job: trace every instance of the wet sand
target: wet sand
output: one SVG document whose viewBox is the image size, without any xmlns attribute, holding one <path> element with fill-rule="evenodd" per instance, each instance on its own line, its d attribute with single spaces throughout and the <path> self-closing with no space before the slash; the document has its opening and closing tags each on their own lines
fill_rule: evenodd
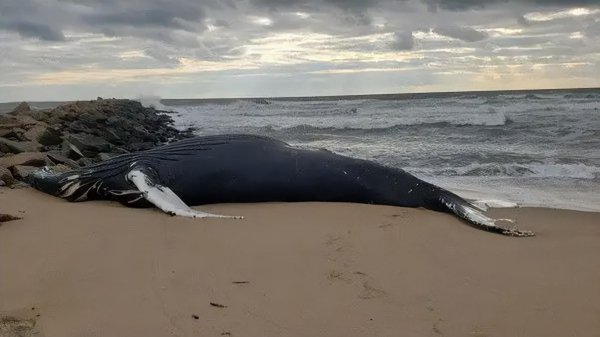
<svg viewBox="0 0 600 337">
<path fill-rule="evenodd" d="M 0 315 L 30 320 L 34 336 L 476 336 L 600 336 L 600 214 L 548 209 L 497 209 L 489 212 L 495 216 L 516 218 L 522 228 L 537 231 L 534 238 L 511 238 L 475 230 L 453 216 L 419 209 L 336 203 L 276 203 L 211 205 L 198 208 L 218 213 L 245 216 L 245 220 L 189 219 L 167 216 L 156 210 L 129 209 L 112 202 L 69 203 L 32 190 L 0 188 L 0 211 L 24 218 L 0 224 Z M 8 321 L 0 320 L 0 336 L 11 327 Z"/>
</svg>

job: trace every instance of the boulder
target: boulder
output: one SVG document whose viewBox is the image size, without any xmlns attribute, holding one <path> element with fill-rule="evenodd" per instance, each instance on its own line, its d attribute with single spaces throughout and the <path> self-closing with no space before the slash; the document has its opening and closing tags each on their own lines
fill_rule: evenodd
<svg viewBox="0 0 600 337">
<path fill-rule="evenodd" d="M 39 170 L 39 167 L 29 166 L 17 165 L 10 168 L 13 176 L 17 179 L 21 181 L 25 181 L 30 174 L 35 171 Z"/>
<path fill-rule="evenodd" d="M 7 124 L 0 124 L 0 137 L 2 137 L 9 138 L 10 136 L 14 131 L 16 129 L 20 128 L 21 125 L 16 123 L 9 123 Z"/>
<path fill-rule="evenodd" d="M 80 150 L 74 145 L 65 140 L 61 145 L 62 151 L 68 158 L 73 160 L 77 160 L 83 157 L 85 157 L 84 156 Z"/>
<path fill-rule="evenodd" d="M 138 151 L 142 151 L 152 149 L 155 145 L 155 143 L 153 142 L 142 142 L 138 143 L 133 143 L 128 145 L 128 147 L 131 151 L 135 152 Z"/>
<path fill-rule="evenodd" d="M 102 138 L 90 134 L 82 133 L 72 134 L 67 137 L 68 141 L 79 149 L 84 156 L 91 157 L 97 156 L 96 155 L 101 152 L 109 152 L 111 148 L 111 144 Z"/>
<path fill-rule="evenodd" d="M 79 159 L 77 162 L 81 167 L 85 167 L 94 164 L 94 161 L 92 159 L 83 157 L 84 158 Z"/>
<path fill-rule="evenodd" d="M 22 125 L 34 125 L 39 123 L 43 123 L 36 120 L 28 114 L 21 114 L 23 115 L 18 115 L 15 117 L 18 123 L 19 123 Z"/>
<path fill-rule="evenodd" d="M 43 145 L 47 146 L 58 145 L 62 143 L 62 139 L 61 135 L 59 131 L 53 128 L 47 126 L 39 125 L 35 125 L 28 130 L 24 133 L 24 137 L 28 140 L 32 141 L 36 141 Z"/>
<path fill-rule="evenodd" d="M 47 112 L 46 111 L 38 110 L 32 110 L 30 114 L 32 118 L 38 121 L 47 122 L 49 118 L 49 116 Z"/>
<path fill-rule="evenodd" d="M 34 166 L 39 167 L 46 165 L 46 156 L 44 153 L 36 152 L 24 152 L 11 156 L 9 156 L 0 158 L 0 166 L 8 168 L 18 165 Z"/>
<path fill-rule="evenodd" d="M 14 117 L 8 115 L 2 114 L 0 114 L 0 126 L 3 126 L 7 124 L 16 124 L 13 126 L 12 127 L 20 125 Z"/>
<path fill-rule="evenodd" d="M 30 113 L 31 111 L 31 109 L 28 103 L 24 102 L 22 102 L 11 112 L 9 114 L 14 116 L 21 115 L 26 115 Z"/>
<path fill-rule="evenodd" d="M 26 131 L 24 129 L 17 127 L 7 130 L 1 133 L 0 136 L 10 140 L 17 141 L 27 141 L 27 140 L 24 135 Z"/>
<path fill-rule="evenodd" d="M 12 185 L 15 181 L 14 177 L 13 177 L 11 172 L 6 168 L 2 167 L 0 167 L 0 180 L 4 182 L 5 184 L 9 186 Z"/>
<path fill-rule="evenodd" d="M 40 148 L 39 144 L 32 142 L 17 142 L 7 139 L 3 137 L 0 137 L 0 151 L 8 153 L 34 152 Z"/>
<path fill-rule="evenodd" d="M 99 136 L 105 139 L 111 143 L 117 145 L 125 145 L 126 143 L 115 131 L 110 129 L 111 128 L 106 128 L 99 130 L 98 135 Z"/>
<path fill-rule="evenodd" d="M 68 126 L 69 131 L 73 132 L 84 133 L 91 133 L 94 131 L 93 130 L 81 121 L 76 120 L 76 121 L 71 122 Z"/>
<path fill-rule="evenodd" d="M 70 168 L 71 169 L 75 169 L 79 168 L 79 165 L 74 160 L 70 159 L 66 156 L 59 152 L 54 151 L 52 152 L 48 152 L 46 155 L 49 160 L 55 165 L 63 165 Z"/>
<path fill-rule="evenodd" d="M 116 154 L 100 153 L 99 152 L 98 156 L 97 156 L 100 161 L 105 161 L 110 159 L 115 156 L 116 156 Z"/>
</svg>

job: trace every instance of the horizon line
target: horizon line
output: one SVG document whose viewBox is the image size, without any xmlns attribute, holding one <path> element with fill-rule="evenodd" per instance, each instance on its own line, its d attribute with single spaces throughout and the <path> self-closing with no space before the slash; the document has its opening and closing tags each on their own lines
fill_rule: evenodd
<svg viewBox="0 0 600 337">
<path fill-rule="evenodd" d="M 65 103 L 70 102 L 98 100 L 98 98 L 107 99 L 120 99 L 139 100 L 143 98 L 148 98 L 155 97 L 162 101 L 165 100 L 204 100 L 208 101 L 223 100 L 247 100 L 270 99 L 280 100 L 293 99 L 330 99 L 342 97 L 358 99 L 365 97 L 382 96 L 403 96 L 435 94 L 444 94 L 448 95 L 466 93 L 482 93 L 517 92 L 537 92 L 560 91 L 573 91 L 596 90 L 600 90 L 600 87 L 578 87 L 576 88 L 557 88 L 535 89 L 515 89 L 467 90 L 450 91 L 412 92 L 384 93 L 344 94 L 332 95 L 300 96 L 256 96 L 234 97 L 191 98 L 165 98 L 155 95 L 139 96 L 135 98 L 128 98 L 124 97 L 116 98 L 115 97 L 107 98 L 99 96 L 95 99 L 56 100 L 48 101 L 29 100 L 11 101 L 0 102 L 0 104 L 23 103 L 21 102 L 32 103 Z"/>
</svg>

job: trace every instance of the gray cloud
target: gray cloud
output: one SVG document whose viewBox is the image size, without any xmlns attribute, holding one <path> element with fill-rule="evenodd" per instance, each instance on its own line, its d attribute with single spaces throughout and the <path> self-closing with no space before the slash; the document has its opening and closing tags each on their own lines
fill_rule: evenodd
<svg viewBox="0 0 600 337">
<path fill-rule="evenodd" d="M 381 0 L 251 0 L 256 5 L 274 9 L 283 8 L 308 9 L 315 9 L 323 8 L 323 6 L 334 6 L 342 9 L 351 10 L 363 9 L 373 7 L 377 7 Z"/>
<path fill-rule="evenodd" d="M 441 35 L 461 40 L 467 42 L 475 42 L 483 40 L 487 38 L 488 34 L 479 31 L 470 27 L 463 27 L 455 25 L 448 25 L 436 27 L 433 31 L 438 34 Z"/>
<path fill-rule="evenodd" d="M 455 11 L 460 11 L 474 9 L 479 9 L 490 6 L 495 6 L 499 5 L 508 6 L 520 5 L 539 6 L 575 7 L 578 6 L 600 5 L 599 0 L 424 0 L 422 1 L 428 5 L 430 11 L 436 11 L 440 9 Z"/>
<path fill-rule="evenodd" d="M 48 87 L 42 91 L 48 96 L 72 91 L 82 95 L 87 90 L 91 97 L 107 95 L 106 79 L 94 84 L 89 77 L 77 85 L 79 73 L 110 74 L 117 95 L 134 92 L 140 88 L 163 88 L 163 93 L 192 96 L 199 92 L 214 95 L 253 95 L 256 82 L 265 93 L 271 91 L 285 94 L 285 83 L 311 83 L 304 89 L 334 93 L 338 84 L 349 91 L 400 90 L 378 85 L 375 79 L 395 83 L 409 72 L 415 76 L 407 85 L 433 85 L 462 82 L 467 89 L 469 78 L 451 76 L 455 73 L 477 75 L 479 80 L 492 72 L 512 77 L 511 71 L 527 73 L 533 78 L 547 73 L 539 69 L 556 68 L 566 74 L 588 75 L 588 83 L 598 82 L 597 72 L 589 71 L 595 66 L 600 68 L 600 14 L 593 10 L 600 8 L 600 0 L 486 0 L 201 0 L 0 0 L 0 100 L 27 92 L 16 87 L 40 85 L 36 75 L 43 74 Z M 580 6 L 590 8 L 589 13 L 577 16 L 565 12 L 555 17 L 551 14 Z M 371 87 L 359 87 L 366 77 L 373 79 Z M 197 83 L 214 87 L 199 90 Z M 539 16 L 551 19 L 535 20 L 534 11 Z M 419 83 L 420 77 L 429 79 L 428 83 Z M 147 76 L 138 75 L 138 71 L 147 71 Z M 294 78 L 293 82 L 286 82 L 281 78 Z M 445 74 L 432 76 L 433 71 Z M 441 38 L 432 32 L 452 39 Z"/>
<path fill-rule="evenodd" d="M 64 34 L 58 29 L 41 23 L 22 21 L 12 21 L 0 22 L 0 29 L 4 29 L 16 32 L 23 37 L 27 37 L 38 38 L 42 40 L 51 41 L 64 41 L 65 39 Z"/>
<path fill-rule="evenodd" d="M 94 13 L 85 18 L 86 21 L 94 25 L 121 25 L 138 27 L 136 26 L 156 26 L 185 29 L 185 27 L 179 19 L 184 20 L 173 13 L 162 9 L 153 9 L 151 10 L 133 10 L 124 12 Z M 202 15 L 203 14 L 199 13 L 192 19 L 197 20 L 201 19 Z"/>
<path fill-rule="evenodd" d="M 4 1 L 0 2 L 0 30 L 4 30 L 18 33 L 21 36 L 27 38 L 35 38 L 48 41 L 63 41 L 64 37 L 61 26 L 59 22 L 53 23 L 50 17 L 45 17 L 44 13 L 54 14 L 56 11 L 50 7 L 45 3 L 37 4 L 29 0 L 21 1 Z"/>
<path fill-rule="evenodd" d="M 600 20 L 590 24 L 585 30 L 586 35 L 587 35 L 590 37 L 595 37 L 600 36 Z"/>
</svg>

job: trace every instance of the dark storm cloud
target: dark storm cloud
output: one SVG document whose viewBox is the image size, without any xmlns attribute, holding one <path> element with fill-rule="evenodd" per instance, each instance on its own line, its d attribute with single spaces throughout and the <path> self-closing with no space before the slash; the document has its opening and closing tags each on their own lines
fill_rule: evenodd
<svg viewBox="0 0 600 337">
<path fill-rule="evenodd" d="M 140 26 L 155 26 L 181 29 L 185 29 L 185 22 L 197 22 L 201 20 L 206 16 L 204 10 L 200 5 L 183 1 L 179 1 L 165 2 L 161 1 L 129 2 L 103 2 L 95 2 L 94 11 L 83 16 L 85 22 L 95 25 L 109 25 Z"/>
<path fill-rule="evenodd" d="M 180 18 L 169 11 L 158 9 L 154 9 L 152 10 L 133 10 L 125 12 L 95 13 L 85 18 L 85 20 L 91 24 L 98 25 L 115 25 L 138 26 L 158 26 L 182 29 L 186 26 L 176 20 Z M 199 19 L 203 16 L 199 15 L 193 19 Z"/>
<path fill-rule="evenodd" d="M 58 29 L 44 24 L 32 22 L 22 21 L 0 21 L 0 29 L 5 29 L 9 31 L 17 32 L 20 36 L 25 37 L 37 38 L 42 40 L 51 41 L 64 41 L 65 39 L 64 34 Z"/>
<path fill-rule="evenodd" d="M 18 33 L 21 36 L 27 38 L 35 38 L 48 41 L 64 41 L 64 36 L 60 24 L 53 24 L 49 18 L 44 18 L 44 13 L 51 13 L 54 11 L 44 3 L 38 5 L 32 1 L 26 0 L 21 1 L 0 1 L 0 30 L 4 30 Z"/>
<path fill-rule="evenodd" d="M 432 31 L 438 34 L 467 42 L 475 42 L 483 40 L 489 36 L 485 32 L 481 32 L 477 30 L 470 27 L 463 27 L 455 25 L 446 25 L 437 27 Z"/>
</svg>

